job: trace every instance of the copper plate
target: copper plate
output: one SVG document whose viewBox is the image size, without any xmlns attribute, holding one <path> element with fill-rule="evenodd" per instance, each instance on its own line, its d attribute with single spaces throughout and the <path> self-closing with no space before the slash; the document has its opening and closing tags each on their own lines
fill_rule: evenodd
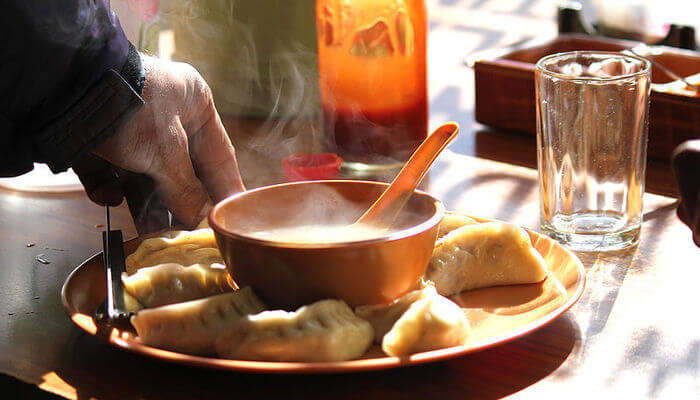
<svg viewBox="0 0 700 400">
<path fill-rule="evenodd" d="M 95 322 L 92 315 L 105 298 L 105 276 L 101 253 L 95 255 L 76 268 L 68 277 L 62 289 L 62 301 L 72 321 L 86 332 L 119 348 L 162 360 L 187 365 L 211 368 L 263 373 L 325 373 L 356 372 L 394 368 L 445 360 L 485 349 L 510 341 L 533 331 L 549 323 L 566 311 L 579 299 L 584 289 L 585 273 L 582 263 L 574 254 L 546 236 L 528 231 L 536 249 L 543 255 L 550 272 L 549 278 L 540 284 L 520 285 L 487 288 L 469 291 L 453 296 L 453 300 L 463 307 L 472 325 L 471 334 L 465 345 L 416 354 L 406 358 L 387 357 L 375 344 L 362 359 L 348 361 L 320 363 L 264 362 L 208 358 L 167 351 L 144 345 L 138 342 L 132 329 L 107 326 Z M 125 254 L 131 254 L 139 244 L 139 238 L 125 242 Z M 490 221 L 484 218 L 474 218 L 482 222 Z"/>
</svg>

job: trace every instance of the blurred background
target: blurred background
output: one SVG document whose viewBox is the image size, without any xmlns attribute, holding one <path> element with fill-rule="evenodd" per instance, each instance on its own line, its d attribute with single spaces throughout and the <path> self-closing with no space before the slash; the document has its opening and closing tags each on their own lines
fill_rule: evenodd
<svg viewBox="0 0 700 400">
<path fill-rule="evenodd" d="M 369 6 L 373 1 L 359 0 L 111 0 L 111 6 L 117 14 L 130 41 L 145 53 L 166 59 L 188 62 L 197 68 L 212 88 L 217 108 L 236 148 L 247 186 L 254 187 L 285 180 L 281 161 L 292 154 L 334 151 L 334 139 L 324 133 L 323 116 L 320 108 L 316 8 L 320 5 L 349 9 Z M 500 145 L 482 132 L 487 129 L 475 121 L 475 75 L 472 69 L 474 60 L 490 57 L 488 52 L 533 39 L 553 38 L 561 31 L 587 33 L 654 44 L 664 42 L 678 47 L 693 48 L 700 40 L 700 1 L 691 0 L 406 0 L 382 0 L 381 4 L 427 8 L 427 66 L 428 128 L 432 129 L 444 121 L 454 120 L 460 123 L 463 132 L 449 148 L 454 152 L 471 155 L 495 154 L 492 148 Z M 54 177 L 45 165 L 37 164 L 35 170 L 21 177 L 0 180 L 1 185 L 21 190 L 52 191 L 81 191 L 77 178 L 71 171 Z M 394 175 L 395 171 L 385 171 L 379 175 L 359 177 L 383 179 Z M 667 153 L 680 138 L 674 138 L 660 152 Z M 479 139 L 491 148 L 481 152 L 477 145 Z M 531 156 L 523 165 L 531 166 Z M 650 149 L 653 154 L 656 145 L 652 142 Z M 674 134 L 667 129 L 666 136 Z"/>
<path fill-rule="evenodd" d="M 279 161 L 294 153 L 322 152 L 328 149 L 327 139 L 323 134 L 319 103 L 315 9 L 316 0 L 112 0 L 112 7 L 119 17 L 129 39 L 143 51 L 164 58 L 188 62 L 197 68 L 212 88 L 216 104 L 238 153 L 246 183 L 252 187 L 284 180 Z M 498 48 L 531 39 L 557 36 L 559 7 L 574 9 L 583 27 L 595 27 L 597 32 L 608 36 L 654 43 L 663 39 L 672 23 L 694 27 L 700 22 L 700 2 L 692 0 L 598 0 L 576 1 L 538 0 L 427 0 L 429 125 L 431 129 L 448 119 L 461 123 L 463 134 L 450 146 L 452 151 L 465 154 L 475 154 L 476 135 L 464 133 L 482 129 L 474 119 L 474 73 L 465 64 L 465 57 L 486 50 Z M 329 2 L 341 4 L 352 2 L 338 0 Z"/>
</svg>

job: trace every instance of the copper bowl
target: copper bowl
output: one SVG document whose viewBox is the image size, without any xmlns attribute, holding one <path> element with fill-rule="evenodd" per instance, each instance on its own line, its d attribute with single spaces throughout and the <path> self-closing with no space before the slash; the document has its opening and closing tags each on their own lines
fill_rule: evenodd
<svg viewBox="0 0 700 400">
<path fill-rule="evenodd" d="M 380 196 L 387 186 L 383 183 L 345 180 L 327 180 L 280 184 L 239 193 L 220 202 L 210 211 L 209 220 L 230 275 L 241 286 L 251 286 L 269 306 L 291 309 L 322 299 L 333 298 L 345 300 L 350 306 L 387 303 L 414 288 L 425 271 L 433 250 L 439 224 L 444 214 L 444 207 L 440 201 L 422 191 L 415 191 L 391 230 L 381 237 L 368 240 L 330 243 L 289 243 L 252 237 L 253 232 L 277 228 L 319 224 L 351 224 Z"/>
</svg>

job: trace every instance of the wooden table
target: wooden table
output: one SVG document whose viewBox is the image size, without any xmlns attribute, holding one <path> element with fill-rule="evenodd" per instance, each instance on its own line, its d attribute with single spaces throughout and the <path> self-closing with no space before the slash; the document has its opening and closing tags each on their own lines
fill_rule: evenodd
<svg viewBox="0 0 700 400">
<path fill-rule="evenodd" d="M 83 193 L 36 195 L 0 190 L 0 336 L 0 371 L 51 392 L 73 399 L 186 399 L 267 397 L 342 398 L 497 398 L 516 393 L 518 398 L 587 398 L 609 394 L 625 398 L 693 398 L 700 393 L 699 379 L 700 349 L 697 285 L 700 280 L 700 250 L 693 245 L 689 230 L 675 217 L 676 199 L 647 193 L 641 244 L 636 248 L 616 253 L 580 255 L 587 269 L 587 288 L 582 298 L 571 310 L 546 327 L 513 342 L 447 362 L 389 371 L 361 374 L 318 376 L 268 376 L 204 370 L 162 363 L 111 348 L 78 330 L 68 319 L 60 303 L 59 290 L 71 269 L 101 249 L 99 224 L 104 223 L 103 209 L 89 202 Z M 496 218 L 535 228 L 538 214 L 536 171 L 522 166 L 534 167 L 534 147 L 530 138 L 488 131 L 473 121 L 473 77 L 460 63 L 464 53 L 514 41 L 526 36 L 552 33 L 550 2 L 485 2 L 476 0 L 458 9 L 455 1 L 431 1 L 431 126 L 448 119 L 461 122 L 463 133 L 430 174 L 425 186 L 451 209 Z M 652 163 L 649 167 L 647 187 L 656 193 L 675 193 L 667 165 Z M 128 239 L 136 233 L 124 206 L 113 211 L 114 227 L 123 229 Z M 33 396 L 42 393 L 7 376 L 0 381 Z M 495 21 L 508 24 L 508 32 L 485 27 Z M 51 264 L 41 264 L 34 258 L 41 253 Z"/>
<path fill-rule="evenodd" d="M 645 199 L 645 219 L 640 247 L 623 252 L 580 255 L 587 269 L 588 286 L 580 302 L 555 322 L 514 342 L 447 362 L 390 371 L 361 374 L 321 376 L 267 376 L 203 370 L 166 364 L 111 348 L 73 327 L 60 304 L 59 292 L 62 282 L 75 266 L 100 249 L 99 224 L 103 223 L 103 209 L 90 203 L 82 193 L 48 196 L 34 196 L 0 191 L 0 314 L 5 322 L 0 325 L 0 371 L 70 398 L 89 399 L 161 398 L 166 399 L 212 398 L 234 394 L 238 396 L 287 395 L 310 398 L 353 398 L 361 393 L 376 398 L 466 397 L 493 398 L 517 392 L 519 396 L 601 394 L 615 391 L 629 398 L 686 398 L 697 392 L 699 346 L 696 289 L 700 276 L 700 250 L 692 244 L 688 229 L 676 219 L 674 199 L 648 194 Z M 536 171 L 450 152 L 442 155 L 434 173 L 429 176 L 428 190 L 445 201 L 449 208 L 535 227 L 537 216 Z M 115 226 L 124 229 L 128 238 L 136 235 L 123 206 L 114 213 Z M 51 263 L 44 265 L 34 259 L 42 252 Z"/>
</svg>

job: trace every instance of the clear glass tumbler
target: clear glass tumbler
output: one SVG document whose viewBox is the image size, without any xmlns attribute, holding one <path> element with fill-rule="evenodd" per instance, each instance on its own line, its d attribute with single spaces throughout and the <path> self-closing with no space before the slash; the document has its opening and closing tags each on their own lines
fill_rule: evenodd
<svg viewBox="0 0 700 400">
<path fill-rule="evenodd" d="M 537 141 L 540 199 L 540 227 L 542 231 L 572 249 L 579 251 L 601 251 L 622 249 L 638 243 L 642 217 L 642 202 L 646 166 L 647 122 L 651 77 L 649 61 L 642 58 L 615 53 L 597 52 L 569 52 L 551 55 L 540 59 L 536 65 L 535 76 L 537 114 Z"/>
</svg>

